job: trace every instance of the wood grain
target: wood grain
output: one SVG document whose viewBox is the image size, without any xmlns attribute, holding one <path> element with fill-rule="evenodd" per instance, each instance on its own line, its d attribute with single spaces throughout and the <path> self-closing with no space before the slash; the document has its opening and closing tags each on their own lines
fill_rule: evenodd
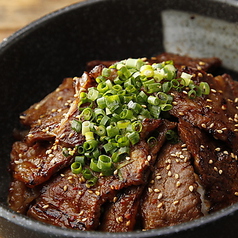
<svg viewBox="0 0 238 238">
<path fill-rule="evenodd" d="M 18 30 L 35 20 L 51 12 L 55 11 L 59 9 L 78 2 L 85 1 L 83 0 L 27 0 L 0 0 L 0 42 L 5 38 L 9 36 L 13 33 Z"/>
</svg>

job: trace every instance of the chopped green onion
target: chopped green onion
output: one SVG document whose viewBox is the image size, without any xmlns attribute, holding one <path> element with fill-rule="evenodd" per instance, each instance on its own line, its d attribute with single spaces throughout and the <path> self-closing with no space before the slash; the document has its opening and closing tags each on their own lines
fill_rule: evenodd
<svg viewBox="0 0 238 238">
<path fill-rule="evenodd" d="M 90 187 L 94 186 L 97 182 L 98 178 L 94 176 L 94 177 L 91 178 L 86 181 L 87 186 Z"/>
<path fill-rule="evenodd" d="M 82 173 L 83 177 L 88 180 L 92 178 L 93 177 L 93 173 L 92 175 L 91 171 L 87 168 L 83 170 Z"/>
<path fill-rule="evenodd" d="M 89 100 L 94 101 L 98 98 L 99 95 L 99 91 L 97 90 L 93 87 L 89 88 L 88 91 L 87 96 Z"/>
<path fill-rule="evenodd" d="M 98 141 L 96 140 L 91 140 L 84 142 L 83 147 L 85 151 L 86 152 L 90 152 L 94 150 L 98 145 Z"/>
<path fill-rule="evenodd" d="M 105 172 L 111 169 L 112 165 L 112 161 L 111 157 L 104 155 L 100 155 L 98 159 L 97 166 L 100 170 Z"/>
<path fill-rule="evenodd" d="M 98 98 L 96 101 L 99 108 L 104 109 L 105 109 L 107 105 L 106 106 L 106 101 L 104 97 L 100 97 L 102 98 Z"/>
<path fill-rule="evenodd" d="M 111 155 L 113 156 L 111 157 L 113 162 L 116 163 L 120 162 L 121 161 L 127 156 L 129 155 L 129 151 L 130 151 L 129 147 L 122 147 L 120 148 L 115 152 Z"/>
<path fill-rule="evenodd" d="M 79 162 L 75 162 L 71 164 L 71 169 L 72 173 L 77 174 L 81 173 L 82 171 L 82 164 Z"/>
<path fill-rule="evenodd" d="M 148 144 L 150 148 L 152 148 L 156 145 L 158 141 L 156 140 L 158 139 L 152 136 L 147 140 L 147 144 Z"/>
<path fill-rule="evenodd" d="M 110 95 L 112 96 L 107 96 L 105 100 L 106 100 L 106 104 L 108 109 L 112 112 L 113 112 L 120 107 L 121 101 L 120 103 L 120 99 L 118 95 Z"/>
<path fill-rule="evenodd" d="M 82 164 L 83 166 L 85 163 L 85 157 L 83 156 L 76 156 L 75 158 L 75 162 L 78 162 Z"/>
<path fill-rule="evenodd" d="M 190 89 L 192 90 L 189 90 L 188 95 L 188 97 L 193 99 L 196 98 L 197 94 L 197 93 L 194 89 Z"/>
<path fill-rule="evenodd" d="M 117 121 L 117 127 L 120 129 L 126 129 L 130 124 L 131 123 L 130 120 L 119 120 L 121 121 Z"/>
<path fill-rule="evenodd" d="M 71 128 L 78 133 L 81 132 L 82 128 L 82 122 L 81 122 L 77 120 L 73 120 L 71 123 Z"/>
<path fill-rule="evenodd" d="M 73 149 L 67 148 L 63 148 L 63 154 L 66 156 L 75 156 L 75 162 L 71 165 L 71 169 L 78 173 L 82 173 L 87 182 L 87 186 L 94 186 L 98 178 L 93 173 L 100 173 L 105 176 L 112 175 L 113 170 L 116 168 L 115 163 L 120 162 L 118 168 L 125 166 L 130 162 L 122 162 L 126 157 L 130 155 L 130 148 L 140 141 L 140 134 L 143 128 L 142 121 L 147 118 L 166 118 L 167 112 L 172 109 L 173 99 L 169 92 L 173 90 L 181 91 L 186 90 L 190 98 L 194 98 L 200 96 L 210 94 L 210 88 L 207 82 L 194 83 L 190 74 L 182 72 L 179 79 L 176 75 L 177 73 L 172 61 L 151 64 L 140 59 L 129 58 L 116 63 L 107 68 L 103 68 L 101 74 L 96 78 L 97 86 L 89 87 L 87 92 L 80 92 L 79 99 L 78 110 L 82 112 L 76 117 L 80 120 L 72 120 L 71 125 L 72 130 L 85 136 L 85 142 L 77 146 Z M 175 131 L 169 130 L 166 135 L 167 140 L 174 142 L 178 137 Z M 146 141 L 151 148 L 157 143 L 157 139 L 152 136 Z"/>
<path fill-rule="evenodd" d="M 134 131 L 130 133 L 129 132 L 128 137 L 132 145 L 134 145 L 139 142 L 140 138 L 139 133 L 135 131 Z"/>
<path fill-rule="evenodd" d="M 159 105 L 160 101 L 157 97 L 153 96 L 149 96 L 147 100 L 148 103 L 152 105 Z"/>
<path fill-rule="evenodd" d="M 168 111 L 172 109 L 172 105 L 170 104 L 161 104 L 160 107 L 161 111 Z"/>
<path fill-rule="evenodd" d="M 92 109 L 87 107 L 88 108 L 83 109 L 83 110 L 80 115 L 80 120 L 83 121 L 89 121 L 91 118 L 92 120 L 92 118 L 94 114 Z"/>
<path fill-rule="evenodd" d="M 91 122 L 89 121 L 84 121 L 82 124 L 82 135 L 86 135 L 84 134 L 91 131 Z"/>
<path fill-rule="evenodd" d="M 149 78 L 154 76 L 154 71 L 151 65 L 143 65 L 140 69 L 141 75 L 143 76 L 147 76 L 145 77 Z"/>
<path fill-rule="evenodd" d="M 192 79 L 192 75 L 188 74 L 189 73 L 182 72 L 181 77 L 182 79 L 181 83 L 183 86 L 187 86 L 192 82 L 191 77 Z"/>
<path fill-rule="evenodd" d="M 210 93 L 210 87 L 208 83 L 206 82 L 201 82 L 199 85 L 200 90 L 201 88 L 202 94 L 207 95 Z"/>
<path fill-rule="evenodd" d="M 138 121 L 134 121 L 131 125 L 132 130 L 137 132 L 141 132 L 143 127 L 141 121 L 137 120 Z"/>
<path fill-rule="evenodd" d="M 104 125 L 100 125 L 96 127 L 95 133 L 99 136 L 101 137 L 102 136 L 106 135 L 106 129 Z"/>
<path fill-rule="evenodd" d="M 90 165 L 90 169 L 95 172 L 101 172 L 101 168 L 100 170 L 97 165 L 98 161 L 97 160 L 93 158 L 92 160 L 91 158 Z"/>
<path fill-rule="evenodd" d="M 114 137 L 119 134 L 119 128 L 116 126 L 110 125 L 106 127 L 107 136 L 112 137 Z"/>
<path fill-rule="evenodd" d="M 123 119 L 131 119 L 133 116 L 133 112 L 132 111 L 128 109 L 126 109 L 122 110 L 122 112 L 120 114 L 120 118 Z"/>
</svg>

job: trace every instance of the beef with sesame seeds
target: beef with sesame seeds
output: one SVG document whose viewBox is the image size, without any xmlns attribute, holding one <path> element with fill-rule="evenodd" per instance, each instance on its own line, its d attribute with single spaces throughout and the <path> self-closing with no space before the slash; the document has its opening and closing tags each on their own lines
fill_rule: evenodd
<svg viewBox="0 0 238 238">
<path fill-rule="evenodd" d="M 13 145 L 11 156 L 11 170 L 13 178 L 9 195 L 9 206 L 14 210 L 37 220 L 61 227 L 85 231 L 127 232 L 139 229 L 150 229 L 173 225 L 199 218 L 204 215 L 203 202 L 199 189 L 204 190 L 205 201 L 209 201 L 209 212 L 216 211 L 238 201 L 238 179 L 237 174 L 238 146 L 236 142 L 238 134 L 238 84 L 227 74 L 215 77 L 209 73 L 221 65 L 221 61 L 216 58 L 193 58 L 165 53 L 152 58 L 130 59 L 120 61 L 93 61 L 88 63 L 87 70 L 79 77 L 65 79 L 62 85 L 40 102 L 32 106 L 21 115 L 22 124 L 29 127 L 29 131 L 23 133 Z M 208 87 L 200 87 L 200 82 Z"/>
<path fill-rule="evenodd" d="M 91 188 L 88 187 L 83 176 L 75 176 L 70 170 L 66 170 L 59 175 L 43 186 L 40 197 L 35 202 L 32 207 L 28 211 L 28 216 L 40 221 L 46 222 L 46 223 L 68 228 L 80 230 L 91 230 L 96 229 L 99 224 L 100 210 L 101 205 L 108 199 L 114 196 L 114 190 L 111 189 L 110 193 L 104 193 L 100 190 L 102 185 L 99 179 L 99 183 Z"/>
<path fill-rule="evenodd" d="M 124 232 L 131 231 L 135 229 L 141 225 L 139 220 L 140 206 L 139 202 L 141 198 L 143 190 L 148 182 L 141 185 L 127 187 L 119 191 L 117 195 L 113 201 L 106 205 L 104 214 L 103 214 L 101 219 L 102 223 L 99 229 L 103 231 L 114 232 L 118 232 L 122 231 Z M 154 170 L 154 165 L 158 152 L 166 141 L 166 133 L 170 130 L 176 127 L 177 123 L 164 120 L 154 120 L 156 121 L 149 120 L 145 120 L 143 123 L 144 128 L 142 132 L 142 137 L 148 138 L 151 134 L 149 133 L 153 132 L 153 136 L 156 136 L 157 140 L 153 145 L 149 145 L 149 155 L 147 158 L 148 164 L 150 165 L 149 168 L 144 175 L 144 181 L 148 181 L 149 173 Z"/>
<path fill-rule="evenodd" d="M 66 78 L 58 88 L 54 91 L 46 96 L 44 99 L 37 103 L 32 105 L 31 107 L 22 113 L 20 117 L 22 125 L 31 126 L 38 123 L 38 120 L 43 120 L 43 118 L 47 118 L 49 117 L 53 118 L 57 112 L 57 109 L 63 110 L 64 108 L 68 109 L 68 105 L 67 101 L 69 100 L 73 100 L 75 92 L 72 78 Z"/>
<path fill-rule="evenodd" d="M 36 187 L 37 188 L 31 188 L 27 187 L 25 183 L 14 179 L 11 183 L 9 193 L 9 199 L 8 201 L 10 205 L 11 209 L 18 213 L 25 214 L 27 211 L 30 205 L 40 194 L 40 188 Z"/>
<path fill-rule="evenodd" d="M 201 71 L 195 71 L 191 69 L 189 71 L 191 74 L 193 71 L 193 81 L 198 82 L 204 81 L 208 83 L 212 89 L 210 94 L 193 99 L 188 96 L 187 91 L 183 92 L 173 91 L 174 101 L 179 103 L 174 104 L 173 108 L 170 110 L 170 114 L 174 116 L 190 122 L 191 124 L 200 128 L 206 130 L 214 136 L 214 138 L 217 138 L 223 141 L 232 148 L 233 152 L 237 154 L 238 152 L 238 145 L 236 142 L 238 139 L 238 132 L 236 126 L 235 118 L 237 109 L 236 105 L 233 101 L 235 97 L 234 93 L 233 93 L 229 83 L 227 83 L 231 80 L 226 77 L 214 77 L 211 75 Z M 223 108 L 224 104 L 228 106 L 231 110 L 228 112 Z M 222 89 L 226 89 L 226 95 L 224 95 Z M 231 96 L 231 100 L 227 100 L 230 98 Z M 233 120 L 229 119 L 233 117 Z M 181 74 L 180 70 L 178 73 Z"/>
<path fill-rule="evenodd" d="M 134 230 L 137 223 L 139 207 L 140 203 L 140 199 L 144 186 L 133 186 L 119 191 L 117 195 L 114 197 L 113 201 L 109 203 L 104 206 L 104 212 L 101 219 L 101 224 L 99 227 L 99 231 L 114 232 L 126 232 Z"/>
<path fill-rule="evenodd" d="M 150 178 L 150 182 L 147 187 L 141 203 L 141 210 L 144 229 L 151 229 L 163 227 L 178 224 L 198 218 L 202 216 L 200 195 L 196 192 L 197 186 L 193 168 L 190 159 L 191 157 L 189 152 L 183 149 L 181 143 L 175 144 L 167 144 L 159 151 L 157 162 L 155 163 L 154 170 Z"/>
<path fill-rule="evenodd" d="M 195 69 L 202 70 L 208 72 L 212 72 L 216 69 L 221 66 L 221 61 L 220 59 L 215 57 L 209 58 L 193 58 L 186 56 L 182 56 L 177 54 L 169 53 L 166 52 L 151 58 L 151 63 L 155 62 L 172 61 L 173 61 L 175 65 L 178 68 L 185 67 L 190 67 Z"/>
<path fill-rule="evenodd" d="M 25 183 L 29 187 L 34 187 L 48 180 L 55 173 L 61 169 L 67 166 L 71 163 L 71 156 L 64 156 L 62 152 L 62 146 L 56 145 L 51 142 L 40 142 L 36 143 L 32 146 L 28 146 L 25 142 L 14 142 L 11 154 L 11 169 L 13 172 L 13 177 L 17 180 Z"/>
<path fill-rule="evenodd" d="M 238 191 L 238 172 L 237 159 L 235 155 L 231 152 L 230 148 L 226 146 L 222 141 L 215 139 L 205 131 L 197 128 L 193 126 L 189 123 L 185 121 L 181 120 L 178 126 L 181 138 L 187 145 L 188 150 L 190 151 L 193 156 L 194 160 L 194 168 L 196 172 L 199 176 L 203 187 L 205 191 L 206 199 L 210 202 L 210 206 L 209 211 L 211 212 L 216 211 L 229 205 L 233 204 L 238 201 L 238 197 L 236 195 L 236 191 Z"/>
</svg>

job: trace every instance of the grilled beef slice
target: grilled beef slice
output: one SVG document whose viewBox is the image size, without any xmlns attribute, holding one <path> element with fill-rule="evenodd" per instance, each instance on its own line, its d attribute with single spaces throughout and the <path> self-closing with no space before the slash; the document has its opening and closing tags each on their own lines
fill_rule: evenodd
<svg viewBox="0 0 238 238">
<path fill-rule="evenodd" d="M 32 146 L 29 147 L 26 143 L 22 142 L 14 142 L 11 154 L 11 169 L 13 172 L 13 177 L 17 180 L 24 182 L 28 187 L 34 187 L 48 180 L 55 173 L 61 169 L 67 166 L 71 163 L 71 156 L 65 157 L 62 152 L 62 147 L 58 145 L 46 142 L 41 142 L 36 143 Z"/>
<path fill-rule="evenodd" d="M 143 196 L 141 204 L 141 210 L 144 229 L 150 229 L 173 225 L 192 220 L 202 216 L 201 207 L 201 202 L 200 197 L 197 191 L 197 184 L 195 181 L 194 171 L 190 159 L 190 155 L 182 143 L 174 144 L 167 143 L 159 152 L 158 158 L 148 186 L 144 195 Z"/>
<path fill-rule="evenodd" d="M 119 193 L 114 197 L 113 202 L 111 202 L 104 207 L 105 212 L 102 217 L 101 220 L 100 231 L 113 232 L 124 232 L 133 231 L 137 222 L 136 219 L 137 219 L 140 202 L 141 193 L 142 193 L 144 186 L 139 185 L 141 186 L 133 186 L 119 191 Z"/>
<path fill-rule="evenodd" d="M 145 186 L 146 186 L 150 172 L 154 170 L 154 165 L 158 152 L 161 148 L 166 140 L 166 135 L 167 131 L 175 128 L 177 123 L 170 122 L 166 120 L 161 120 L 147 119 L 143 121 L 143 129 L 141 133 L 141 138 L 148 138 L 153 131 L 153 136 L 157 136 L 157 142 L 149 146 L 149 154 L 150 156 L 148 161 L 150 165 L 149 169 L 144 176 L 144 181 L 146 181 L 142 185 L 134 186 L 127 187 L 126 189 L 120 190 L 114 200 L 108 204 L 105 208 L 105 212 L 102 217 L 101 222 L 100 230 L 104 231 L 113 232 L 125 232 L 134 230 L 138 222 L 136 222 L 138 215 L 140 206 L 139 201 Z"/>
<path fill-rule="evenodd" d="M 30 207 L 27 213 L 32 218 L 58 226 L 82 230 L 96 230 L 102 221 L 99 229 L 112 232 L 134 230 L 137 216 L 141 210 L 144 229 L 157 228 L 195 219 L 202 216 L 201 203 L 197 189 L 192 163 L 191 154 L 194 158 L 194 166 L 201 179 L 201 183 L 205 190 L 205 195 L 211 202 L 211 212 L 235 202 L 238 193 L 235 185 L 237 178 L 236 164 L 238 148 L 236 143 L 238 118 L 237 110 L 238 86 L 228 75 L 214 77 L 204 71 L 211 71 L 222 63 L 217 58 L 201 59 L 195 59 L 166 53 L 150 59 L 150 63 L 173 60 L 178 69 L 178 78 L 183 71 L 194 75 L 192 79 L 197 83 L 207 81 L 212 89 L 210 95 L 191 99 L 183 92 L 172 91 L 175 103 L 170 113 L 174 122 L 166 120 L 147 119 L 143 121 L 143 129 L 140 135 L 142 140 L 132 147 L 130 155 L 127 159 L 116 164 L 117 169 L 112 176 L 99 176 L 96 185 L 90 187 L 81 174 L 73 175 L 69 167 L 73 156 L 64 156 L 62 152 L 65 146 L 71 150 L 77 145 L 82 144 L 85 138 L 71 129 L 71 122 L 78 117 L 79 93 L 95 85 L 95 80 L 101 73 L 103 68 L 108 66 L 117 61 L 103 62 L 96 61 L 88 64 L 89 72 L 85 72 L 81 78 L 67 79 L 53 92 L 40 102 L 32 106 L 21 115 L 22 124 L 30 127 L 30 133 L 20 142 L 15 142 L 11 155 L 11 168 L 14 178 L 10 188 L 9 203 L 13 210 L 23 213 Z M 164 144 L 167 131 L 177 126 L 179 121 L 179 131 L 182 140 L 186 142 L 187 146 L 180 144 Z M 207 162 L 204 154 L 215 156 L 208 150 L 220 147 L 220 152 L 216 151 L 213 170 L 206 165 L 212 161 Z M 157 143 L 151 145 L 146 142 L 149 136 L 157 137 Z M 207 146 L 202 153 L 201 146 L 207 138 Z M 223 174 L 224 178 L 218 183 L 219 175 Z M 101 218 L 102 208 L 107 209 Z M 193 132 L 198 134 L 189 142 L 188 140 L 194 136 Z M 142 194 L 143 188 L 147 187 L 146 192 Z M 222 189 L 223 183 L 228 183 Z M 193 148 L 196 144 L 200 148 Z M 157 152 L 159 155 L 156 164 Z M 112 74 L 110 80 L 116 75 Z"/>
<path fill-rule="evenodd" d="M 53 179 L 44 186 L 41 192 L 41 196 L 37 199 L 35 204 L 29 209 L 28 214 L 31 217 L 40 221 L 59 226 L 73 229 L 86 230 L 93 230 L 99 225 L 100 209 L 101 205 L 108 199 L 114 196 L 114 189 L 103 190 L 103 186 L 106 186 L 106 181 L 104 179 L 98 181 L 97 185 L 89 188 L 82 175 L 74 175 L 69 168 Z"/>
<path fill-rule="evenodd" d="M 52 111 L 52 109 L 54 114 L 55 110 L 53 109 L 59 109 L 63 110 L 64 108 L 68 108 L 68 103 L 67 105 L 68 100 L 72 100 L 75 92 L 72 78 L 66 78 L 59 87 L 39 102 L 34 104 L 28 109 L 22 113 L 20 117 L 21 121 L 21 123 L 25 125 L 30 126 L 35 123 L 40 119 L 44 118 L 51 117 Z"/>
<path fill-rule="evenodd" d="M 212 72 L 216 69 L 221 66 L 221 61 L 220 59 L 215 57 L 209 58 L 193 58 L 186 56 L 182 56 L 177 54 L 169 53 L 166 52 L 151 58 L 150 62 L 152 63 L 157 62 L 169 61 L 173 61 L 176 68 L 190 67 L 195 69 L 198 70 L 202 70 L 208 72 Z"/>
<path fill-rule="evenodd" d="M 9 196 L 8 203 L 12 210 L 19 213 L 24 214 L 26 213 L 28 209 L 30 204 L 40 195 L 40 189 L 36 188 L 30 189 L 32 188 L 27 187 L 23 182 L 17 180 L 13 180 L 11 183 L 9 191 Z"/>
<path fill-rule="evenodd" d="M 205 191 L 206 198 L 210 203 L 210 212 L 218 210 L 234 203 L 238 201 L 238 173 L 237 156 L 221 141 L 215 139 L 205 131 L 195 127 L 188 122 L 180 119 L 179 128 L 180 135 L 182 139 L 186 144 L 188 149 L 194 157 L 194 167 L 196 172 L 199 176 L 203 187 Z"/>
<path fill-rule="evenodd" d="M 238 152 L 238 143 L 236 143 L 238 139 L 237 121 L 238 117 L 237 110 L 236 108 L 238 104 L 232 89 L 226 80 L 228 78 L 219 77 L 219 80 L 211 75 L 201 71 L 194 71 L 190 69 L 189 73 L 193 73 L 193 80 L 198 83 L 202 81 L 209 83 L 211 86 L 211 94 L 204 96 L 194 98 L 196 99 L 189 98 L 186 91 L 181 92 L 177 91 L 172 92 L 175 102 L 170 112 L 173 116 L 180 118 L 189 122 L 193 125 L 206 130 L 214 136 L 214 137 L 223 141 L 229 146 L 230 146 L 236 155 Z M 224 95 L 223 90 L 220 90 L 220 84 L 224 85 L 226 86 L 221 87 L 226 89 L 226 95 Z M 226 109 L 227 105 L 229 105 L 230 110 L 229 113 Z M 218 81 L 222 81 L 217 86 L 216 82 Z"/>
</svg>

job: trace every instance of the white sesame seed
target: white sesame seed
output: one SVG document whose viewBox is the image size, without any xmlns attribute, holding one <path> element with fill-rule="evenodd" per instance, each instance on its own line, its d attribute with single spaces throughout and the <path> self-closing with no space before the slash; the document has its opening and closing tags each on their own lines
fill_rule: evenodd
<svg viewBox="0 0 238 238">
<path fill-rule="evenodd" d="M 204 66 L 206 63 L 202 61 L 201 62 L 200 60 L 199 65 Z"/>
<path fill-rule="evenodd" d="M 157 208 L 161 208 L 163 205 L 162 201 L 161 204 L 160 202 L 157 206 Z"/>
<path fill-rule="evenodd" d="M 222 110 L 226 110 L 226 106 L 224 105 L 222 105 L 221 108 Z"/>
<path fill-rule="evenodd" d="M 162 198 L 163 194 L 161 193 L 160 193 L 157 198 L 158 200 Z"/>
<path fill-rule="evenodd" d="M 168 176 L 171 177 L 172 176 L 172 172 L 170 171 L 168 171 Z"/>
<path fill-rule="evenodd" d="M 67 191 L 68 190 L 68 186 L 66 184 L 63 188 L 64 191 Z"/>
<path fill-rule="evenodd" d="M 176 187 L 180 187 L 181 186 L 181 182 L 179 181 L 176 182 Z"/>
<path fill-rule="evenodd" d="M 209 164 L 212 164 L 213 162 L 213 160 L 211 158 L 209 161 Z"/>
<path fill-rule="evenodd" d="M 214 123 L 211 123 L 209 127 L 210 128 L 212 128 L 214 125 Z"/>
<path fill-rule="evenodd" d="M 175 205 L 176 205 L 180 202 L 177 200 L 172 203 Z"/>
<path fill-rule="evenodd" d="M 131 222 L 129 219 L 126 223 L 126 226 L 130 226 Z"/>
<path fill-rule="evenodd" d="M 151 155 L 148 155 L 147 158 L 148 161 L 151 161 L 152 158 Z"/>
<path fill-rule="evenodd" d="M 154 189 L 155 194 L 156 193 L 159 193 L 160 191 L 160 189 L 156 189 L 158 188 Z"/>
<path fill-rule="evenodd" d="M 49 207 L 49 204 L 45 205 L 41 208 L 45 209 Z"/>
<path fill-rule="evenodd" d="M 194 188 L 191 184 L 189 187 L 190 192 L 193 192 Z"/>
<path fill-rule="evenodd" d="M 88 219 L 86 217 L 81 220 L 84 222 Z"/>
</svg>

